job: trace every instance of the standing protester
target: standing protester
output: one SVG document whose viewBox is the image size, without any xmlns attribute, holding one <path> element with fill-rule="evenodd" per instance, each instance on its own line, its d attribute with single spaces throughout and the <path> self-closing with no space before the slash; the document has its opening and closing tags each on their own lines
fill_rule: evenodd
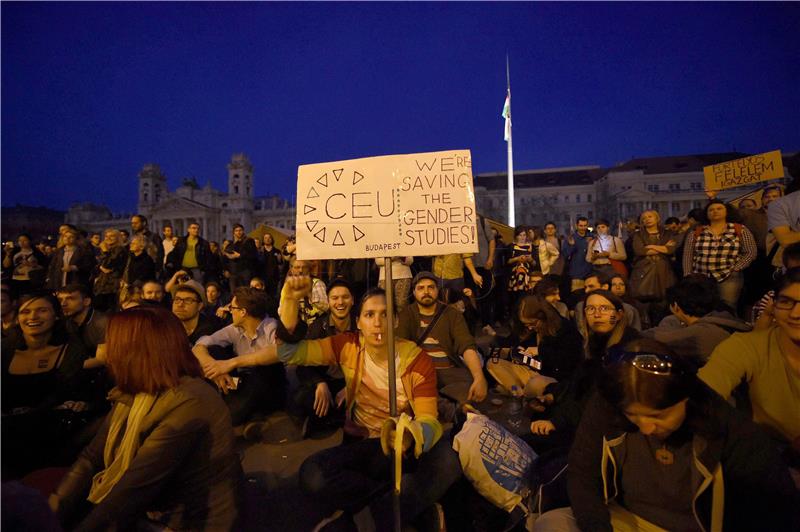
<svg viewBox="0 0 800 532">
<path fill-rule="evenodd" d="M 4 249 L 3 268 L 7 270 L 12 270 L 11 282 L 17 294 L 20 295 L 41 288 L 45 280 L 47 260 L 43 253 L 33 247 L 30 235 L 23 233 L 18 236 L 16 247 L 7 243 Z"/>
<path fill-rule="evenodd" d="M 595 236 L 589 242 L 587 248 L 586 261 L 591 263 L 594 270 L 602 273 L 609 277 L 616 273 L 620 274 L 627 278 L 627 270 L 624 264 L 627 258 L 627 255 L 624 243 L 621 238 L 613 236 L 609 232 L 609 222 L 604 219 L 598 219 L 595 224 Z"/>
<path fill-rule="evenodd" d="M 104 239 L 100 245 L 101 252 L 99 256 L 93 284 L 95 297 L 94 304 L 97 309 L 103 311 L 114 310 L 122 277 L 127 263 L 128 251 L 122 241 L 120 231 L 113 229 L 107 229 L 104 234 Z"/>
<path fill-rule="evenodd" d="M 391 258 L 391 266 L 395 307 L 399 314 L 405 308 L 408 303 L 411 290 L 411 285 L 412 275 L 410 266 L 414 261 L 413 257 L 410 256 L 406 257 L 395 257 Z M 376 258 L 375 263 L 379 268 L 379 276 L 378 287 L 385 289 L 385 258 Z"/>
<path fill-rule="evenodd" d="M 63 245 L 58 248 L 50 262 L 47 279 L 47 287 L 54 290 L 70 284 L 79 283 L 88 286 L 91 274 L 96 264 L 93 250 L 79 243 L 79 235 L 76 230 L 68 229 L 62 236 Z"/>
<path fill-rule="evenodd" d="M 253 239 L 246 236 L 244 228 L 241 224 L 234 224 L 233 229 L 233 242 L 221 251 L 227 260 L 227 269 L 229 273 L 230 290 L 232 294 L 238 286 L 248 286 L 251 277 L 255 274 L 257 262 L 257 250 Z"/>
<path fill-rule="evenodd" d="M 191 222 L 187 228 L 187 235 L 178 239 L 172 251 L 167 258 L 165 269 L 165 276 L 168 275 L 172 276 L 177 270 L 183 270 L 189 273 L 194 280 L 203 283 L 210 255 L 211 254 L 208 242 L 200 236 L 200 224 Z"/>
<path fill-rule="evenodd" d="M 148 229 L 148 221 L 146 217 L 140 214 L 137 214 L 131 217 L 131 227 L 132 233 L 131 237 L 141 236 L 145 238 L 145 250 L 149 256 L 153 259 L 157 272 L 160 272 L 163 266 L 165 256 L 161 238 L 158 234 L 154 233 Z"/>
<path fill-rule="evenodd" d="M 630 295 L 647 306 L 648 323 L 658 323 L 667 310 L 662 308 L 667 289 L 676 282 L 675 275 L 670 260 L 675 250 L 675 240 L 673 234 L 662 227 L 660 223 L 660 215 L 655 211 L 646 211 L 641 214 L 640 219 L 641 229 L 631 237 L 633 256 L 632 269 L 629 277 Z"/>
<path fill-rule="evenodd" d="M 751 232 L 744 226 L 733 221 L 734 213 L 729 206 L 719 200 L 711 200 L 706 208 L 707 224 L 699 226 L 687 235 L 683 260 L 684 273 L 698 273 L 712 277 L 719 285 L 720 299 L 735 311 L 738 305 L 739 296 L 744 282 L 742 271 L 755 259 L 757 252 L 755 241 Z"/>
<path fill-rule="evenodd" d="M 174 235 L 172 226 L 168 224 L 165 224 L 162 230 L 163 236 L 161 247 L 162 264 L 161 267 L 162 269 L 166 263 L 166 260 L 168 256 L 174 248 L 177 239 Z"/>
<path fill-rule="evenodd" d="M 143 235 L 137 234 L 132 237 L 129 246 L 129 251 L 125 268 L 123 272 L 122 283 L 122 287 L 128 287 L 136 283 L 143 285 L 145 281 L 155 279 L 156 267 L 152 257 L 145 251 L 148 245 L 147 240 Z"/>
<path fill-rule="evenodd" d="M 530 274 L 534 271 L 541 271 L 539 263 L 539 254 L 534 252 L 532 243 L 528 242 L 527 237 L 527 232 L 524 226 L 518 226 L 514 232 L 514 241 L 510 256 L 507 261 L 510 270 L 507 289 L 510 295 L 510 302 L 515 309 L 519 300 L 527 294 L 529 290 L 533 287 L 530 280 Z"/>
<path fill-rule="evenodd" d="M 545 242 L 553 246 L 559 251 L 563 249 L 563 237 L 558 234 L 558 230 L 556 224 L 553 222 L 547 222 L 544 227 L 544 238 Z M 563 255 L 560 252 L 557 259 L 550 267 L 549 274 L 560 277 L 563 273 L 565 262 Z"/>
<path fill-rule="evenodd" d="M 274 246 L 274 237 L 269 233 L 264 233 L 262 241 L 263 245 L 259 252 L 261 274 L 266 284 L 266 290 L 269 295 L 277 298 L 279 294 L 278 290 L 280 281 L 280 271 L 282 259 L 280 250 Z"/>
<path fill-rule="evenodd" d="M 582 289 L 585 276 L 591 272 L 592 266 L 586 259 L 589 241 L 591 235 L 588 231 L 589 220 L 582 216 L 577 218 L 575 228 L 575 232 L 571 233 L 564 242 L 561 252 L 568 265 L 567 272 L 571 280 L 570 287 L 570 292 Z"/>
</svg>

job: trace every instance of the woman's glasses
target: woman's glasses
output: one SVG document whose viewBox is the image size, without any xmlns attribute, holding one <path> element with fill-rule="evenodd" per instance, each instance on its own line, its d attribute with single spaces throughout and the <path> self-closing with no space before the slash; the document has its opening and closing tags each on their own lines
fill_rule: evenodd
<svg viewBox="0 0 800 532">
<path fill-rule="evenodd" d="M 774 308 L 780 310 L 792 310 L 800 301 L 793 298 L 787 296 L 779 295 L 774 302 Z"/>
<path fill-rule="evenodd" d="M 584 308 L 586 314 L 589 315 L 597 314 L 604 315 L 608 315 L 612 313 L 617 310 L 613 305 L 601 305 L 597 306 L 593 305 L 586 305 Z"/>
</svg>

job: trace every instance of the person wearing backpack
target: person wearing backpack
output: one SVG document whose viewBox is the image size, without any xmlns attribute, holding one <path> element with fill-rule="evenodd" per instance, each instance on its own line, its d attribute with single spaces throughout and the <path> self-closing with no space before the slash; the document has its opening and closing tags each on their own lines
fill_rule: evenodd
<svg viewBox="0 0 800 532">
<path fill-rule="evenodd" d="M 735 211 L 722 201 L 715 199 L 709 202 L 705 210 L 707 223 L 696 227 L 693 231 L 687 234 L 683 258 L 683 266 L 685 275 L 697 273 L 712 277 L 718 284 L 721 300 L 735 310 L 737 306 L 744 280 L 742 271 L 753 262 L 757 254 L 756 242 L 750 230 L 741 224 L 732 220 Z"/>
</svg>

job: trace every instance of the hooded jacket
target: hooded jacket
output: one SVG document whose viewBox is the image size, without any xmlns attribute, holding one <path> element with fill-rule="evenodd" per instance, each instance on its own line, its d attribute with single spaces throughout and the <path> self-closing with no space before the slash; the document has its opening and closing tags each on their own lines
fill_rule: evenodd
<svg viewBox="0 0 800 532">
<path fill-rule="evenodd" d="M 735 332 L 748 332 L 753 329 L 750 324 L 734 316 L 729 311 L 712 311 L 699 319 L 693 324 L 685 326 L 674 316 L 668 316 L 661 321 L 658 326 L 642 332 L 642 336 L 652 338 L 670 346 L 678 355 L 691 357 L 701 366 L 706 363 L 716 346 Z"/>
<path fill-rule="evenodd" d="M 692 432 L 692 461 L 690 485 L 693 515 L 700 529 L 706 532 L 765 530 L 796 530 L 800 524 L 796 510 L 798 496 L 788 471 L 768 437 L 751 421 L 735 410 L 705 385 L 700 384 L 687 403 L 687 416 L 683 424 Z M 577 523 L 581 530 L 612 531 L 607 505 L 619 496 L 627 433 L 638 430 L 612 407 L 600 394 L 596 393 L 589 402 L 582 418 L 569 456 L 568 493 Z"/>
</svg>

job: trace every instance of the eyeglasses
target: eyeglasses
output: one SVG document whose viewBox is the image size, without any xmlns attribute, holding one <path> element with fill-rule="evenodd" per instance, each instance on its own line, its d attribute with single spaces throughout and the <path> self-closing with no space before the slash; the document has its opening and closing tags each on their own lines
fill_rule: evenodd
<svg viewBox="0 0 800 532">
<path fill-rule="evenodd" d="M 610 305 L 601 305 L 597 306 L 593 305 L 586 305 L 585 308 L 585 314 L 593 314 L 598 313 L 601 315 L 607 315 L 617 310 L 614 306 Z"/>
<path fill-rule="evenodd" d="M 230 306 L 229 304 L 229 310 L 244 310 L 243 307 L 235 306 L 231 304 Z"/>
<path fill-rule="evenodd" d="M 188 298 L 174 297 L 173 299 L 173 303 L 179 304 L 183 304 L 200 303 L 200 300 L 195 298 Z"/>
<path fill-rule="evenodd" d="M 793 298 L 787 296 L 779 295 L 774 302 L 774 308 L 780 310 L 792 310 L 800 301 Z"/>
<path fill-rule="evenodd" d="M 632 352 L 624 350 L 621 346 L 612 346 L 603 358 L 603 364 L 607 367 L 624 363 L 629 363 L 634 367 L 641 371 L 652 374 L 659 375 L 682 375 L 688 372 L 687 366 L 683 363 L 679 362 L 675 357 L 667 354 L 663 354 L 642 352 Z"/>
</svg>

